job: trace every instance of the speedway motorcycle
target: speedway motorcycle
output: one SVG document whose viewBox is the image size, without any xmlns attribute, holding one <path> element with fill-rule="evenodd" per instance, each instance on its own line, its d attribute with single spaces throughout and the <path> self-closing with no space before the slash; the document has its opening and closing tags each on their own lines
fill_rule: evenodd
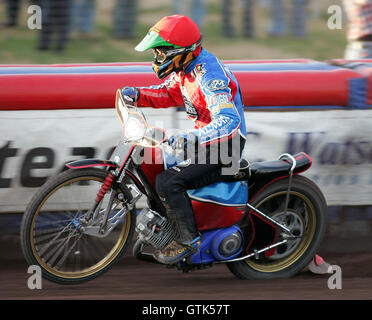
<svg viewBox="0 0 372 320">
<path fill-rule="evenodd" d="M 95 278 L 110 269 L 131 246 L 132 254 L 138 259 L 155 263 L 152 251 L 166 247 L 175 237 L 173 225 L 168 221 L 164 207 L 155 190 L 155 179 L 158 174 L 177 163 L 170 147 L 164 130 L 149 126 L 144 115 L 138 107 L 125 104 L 120 89 L 116 95 L 116 110 L 123 127 L 123 133 L 120 141 L 109 160 L 85 159 L 68 163 L 66 170 L 51 178 L 37 191 L 26 208 L 21 225 L 21 242 L 23 254 L 30 265 L 39 265 L 45 278 L 61 284 L 76 284 Z M 201 235 L 201 244 L 199 250 L 177 264 L 170 266 L 186 272 L 224 263 L 234 275 L 242 279 L 263 279 L 292 277 L 305 268 L 318 250 L 325 232 L 327 215 L 325 198 L 315 183 L 300 174 L 310 168 L 312 161 L 306 153 L 301 152 L 294 155 L 284 154 L 273 161 L 250 163 L 242 159 L 238 172 L 225 178 L 220 182 L 189 192 L 198 229 Z M 147 206 L 141 210 L 135 208 L 141 198 L 147 200 Z"/>
</svg>

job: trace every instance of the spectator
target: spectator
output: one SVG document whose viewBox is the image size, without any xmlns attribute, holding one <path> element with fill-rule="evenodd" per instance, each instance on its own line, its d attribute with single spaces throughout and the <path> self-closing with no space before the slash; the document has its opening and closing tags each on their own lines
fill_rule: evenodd
<svg viewBox="0 0 372 320">
<path fill-rule="evenodd" d="M 85 36 L 88 36 L 92 34 L 94 28 L 95 10 L 96 0 L 73 0 L 72 2 L 71 13 L 72 17 L 71 26 L 72 30 L 75 30 Z"/>
<path fill-rule="evenodd" d="M 364 59 L 372 59 L 372 0 L 344 0 L 344 6 L 348 19 L 348 29 L 347 36 L 348 44 L 345 53 L 345 59 L 351 60 Z"/>
<path fill-rule="evenodd" d="M 283 0 L 271 0 L 271 11 L 272 21 L 271 26 L 269 30 L 269 35 L 274 36 L 282 36 L 288 34 L 288 15 L 290 18 L 290 26 L 292 35 L 298 37 L 305 37 L 307 34 L 306 22 L 307 18 L 307 14 L 306 12 L 308 0 L 291 0 L 291 5 L 290 14 L 287 14 L 284 4 Z"/>
<path fill-rule="evenodd" d="M 7 12 L 8 20 L 5 24 L 6 27 L 15 27 L 18 25 L 18 21 L 19 13 L 21 5 L 21 0 L 6 0 Z M 30 0 L 30 5 L 39 5 L 40 0 Z"/>
<path fill-rule="evenodd" d="M 184 1 L 178 0 L 174 0 L 172 1 L 173 9 L 173 14 L 180 14 L 190 16 L 191 19 L 196 23 L 200 30 L 201 29 L 202 29 L 203 24 L 205 15 L 205 0 L 192 0 Z M 186 2 L 187 4 L 188 9 L 181 5 L 181 4 L 185 4 Z"/>
<path fill-rule="evenodd" d="M 241 2 L 243 6 L 242 11 L 242 25 L 243 29 L 242 31 L 244 37 L 253 37 L 254 33 L 253 15 L 254 3 L 255 0 L 242 0 Z M 222 0 L 222 34 L 226 37 L 233 37 L 235 34 L 233 23 L 233 13 L 232 15 L 234 1 L 230 0 Z"/>
<path fill-rule="evenodd" d="M 135 38 L 135 30 L 137 23 L 137 0 L 117 0 L 116 5 L 114 12 L 114 36 L 118 38 Z"/>
<path fill-rule="evenodd" d="M 254 1 L 255 0 L 243 0 L 243 36 L 246 37 L 253 37 L 254 33 L 253 13 L 254 7 L 253 9 Z"/>
<path fill-rule="evenodd" d="M 40 38 L 38 48 L 40 50 L 46 50 L 50 49 L 52 38 L 56 37 L 56 51 L 60 52 L 64 50 L 68 40 L 69 27 L 70 5 L 70 0 L 41 0 L 40 3 L 42 11 L 42 29 L 40 34 Z"/>
<path fill-rule="evenodd" d="M 233 37 L 235 34 L 234 25 L 233 27 L 232 17 L 233 1 L 231 0 L 222 0 L 222 35 L 226 37 Z"/>
<path fill-rule="evenodd" d="M 5 25 L 7 27 L 16 27 L 18 23 L 18 19 L 20 4 L 20 0 L 6 0 L 7 10 L 7 14 L 8 20 Z"/>
</svg>

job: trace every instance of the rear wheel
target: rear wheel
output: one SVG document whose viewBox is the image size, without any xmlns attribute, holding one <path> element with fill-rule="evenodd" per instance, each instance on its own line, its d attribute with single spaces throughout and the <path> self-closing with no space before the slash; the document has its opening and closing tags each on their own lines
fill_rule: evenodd
<svg viewBox="0 0 372 320">
<path fill-rule="evenodd" d="M 239 278 L 244 279 L 254 279 L 287 278 L 293 276 L 305 268 L 319 248 L 324 235 L 327 221 L 327 208 L 325 199 L 319 188 L 310 180 L 301 176 L 295 176 L 293 179 L 287 210 L 284 209 L 288 185 L 288 179 L 278 180 L 272 184 L 254 199 L 252 205 L 275 220 L 289 228 L 292 234 L 299 238 L 290 239 L 285 243 L 277 247 L 271 255 L 260 254 L 259 256 L 228 264 L 230 271 Z M 278 230 L 276 242 L 283 241 L 284 235 Z M 248 236 L 248 228 L 242 228 L 242 231 Z M 256 237 L 260 236 L 257 231 Z"/>
<path fill-rule="evenodd" d="M 113 192 L 113 202 L 108 213 L 108 218 L 113 220 L 123 207 L 123 203 L 131 199 L 131 194 L 128 188 L 122 186 L 116 190 L 109 189 L 102 201 L 102 205 L 96 215 L 86 227 L 82 225 L 108 172 L 103 170 L 94 169 L 68 170 L 51 179 L 39 189 L 28 206 L 23 216 L 21 228 L 21 242 L 23 254 L 30 265 L 39 265 L 42 269 L 43 276 L 52 281 L 64 284 L 74 284 L 93 279 L 105 272 L 115 264 L 125 251 L 132 238 L 135 224 L 135 210 L 128 212 L 120 219 L 111 232 L 104 236 L 97 231 L 104 218 L 110 197 Z"/>
</svg>

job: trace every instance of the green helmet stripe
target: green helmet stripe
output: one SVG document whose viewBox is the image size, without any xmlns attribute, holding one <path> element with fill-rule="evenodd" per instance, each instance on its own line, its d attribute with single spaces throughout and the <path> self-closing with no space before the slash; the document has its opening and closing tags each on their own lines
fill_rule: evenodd
<svg viewBox="0 0 372 320">
<path fill-rule="evenodd" d="M 177 46 L 170 43 L 164 40 L 157 32 L 153 31 L 149 31 L 145 37 L 135 48 L 136 51 L 138 51 L 142 52 L 147 50 L 153 48 L 160 46 L 173 46 L 176 48 L 182 48 L 179 46 Z"/>
</svg>

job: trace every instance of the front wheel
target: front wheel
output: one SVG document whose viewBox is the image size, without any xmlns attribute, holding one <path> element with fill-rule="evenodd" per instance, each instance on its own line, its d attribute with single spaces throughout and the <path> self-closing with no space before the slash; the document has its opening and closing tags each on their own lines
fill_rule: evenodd
<svg viewBox="0 0 372 320">
<path fill-rule="evenodd" d="M 292 181 L 292 185 L 289 197 L 288 208 L 284 211 L 288 185 L 288 179 L 277 180 L 255 197 L 251 204 L 256 208 L 280 223 L 286 226 L 296 238 L 292 239 L 276 248 L 274 252 L 269 255 L 261 254 L 257 257 L 249 258 L 241 261 L 229 263 L 228 267 L 232 273 L 241 279 L 257 279 L 288 278 L 295 275 L 305 268 L 316 253 L 319 248 L 325 232 L 327 221 L 327 207 L 325 198 L 319 188 L 310 180 L 302 176 L 295 176 Z M 249 227 L 242 227 L 243 232 L 247 237 L 249 232 Z M 283 239 L 278 229 L 277 243 Z M 261 235 L 257 234 L 254 236 L 258 237 Z"/>
<path fill-rule="evenodd" d="M 126 212 L 122 219 L 118 220 L 112 231 L 105 236 L 96 232 L 104 219 L 107 210 L 109 207 L 108 219 L 115 218 L 120 210 L 125 206 L 125 202 L 131 199 L 131 194 L 126 185 L 109 189 L 102 200 L 102 204 L 88 225 L 84 229 L 81 223 L 87 215 L 93 204 L 94 200 L 106 177 L 109 172 L 93 168 L 92 169 L 68 170 L 51 179 L 39 189 L 30 202 L 23 216 L 21 227 L 21 244 L 23 253 L 29 265 L 39 265 L 42 269 L 42 275 L 49 280 L 63 284 L 75 284 L 95 278 L 105 272 L 115 264 L 125 251 L 132 238 L 135 224 L 135 210 Z M 107 205 L 113 193 L 111 205 Z"/>
</svg>

